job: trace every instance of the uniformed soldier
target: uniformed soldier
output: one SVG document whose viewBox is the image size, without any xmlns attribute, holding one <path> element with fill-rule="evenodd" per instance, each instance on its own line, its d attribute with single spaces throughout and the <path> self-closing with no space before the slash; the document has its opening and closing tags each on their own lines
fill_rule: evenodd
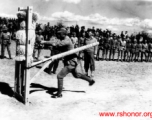
<svg viewBox="0 0 152 120">
<path fill-rule="evenodd" d="M 148 43 L 146 39 L 145 42 L 145 59 L 147 63 L 148 61 L 148 53 L 149 55 L 148 47 Z"/>
<path fill-rule="evenodd" d="M 117 61 L 121 60 L 119 59 L 121 54 L 121 42 L 122 40 L 120 36 L 118 36 L 116 44 L 116 49 L 118 52 L 118 53 Z"/>
<path fill-rule="evenodd" d="M 111 60 L 112 53 L 113 43 L 113 38 L 114 37 L 110 36 L 109 41 L 109 60 Z"/>
<path fill-rule="evenodd" d="M 101 38 L 100 38 L 99 32 L 97 31 L 94 33 L 94 38 L 100 43 L 99 41 L 100 41 Z M 97 51 L 94 50 L 95 53 L 94 54 L 97 53 L 96 58 L 94 59 L 99 60 L 99 56 L 100 56 L 100 50 L 98 48 L 99 48 L 99 45 L 95 47 L 97 47 L 97 49 L 96 49 Z M 99 51 L 98 51 L 99 50 Z"/>
<path fill-rule="evenodd" d="M 40 54 L 44 46 L 45 45 L 43 45 L 39 42 L 44 41 L 44 36 L 43 38 L 42 32 L 43 31 L 39 30 L 36 36 L 36 39 L 34 48 L 33 57 L 37 59 L 38 61 L 40 58 Z M 38 51 L 37 57 L 35 57 L 36 51 Z"/>
<path fill-rule="evenodd" d="M 134 40 L 133 39 L 131 50 L 132 48 L 131 57 L 131 61 L 135 61 L 136 51 L 137 43 L 137 39 L 135 37 Z"/>
<path fill-rule="evenodd" d="M 5 51 L 6 47 L 9 55 L 9 58 L 12 59 L 11 54 L 10 46 L 11 44 L 11 36 L 9 32 L 8 33 L 8 28 L 5 26 L 4 25 L 2 36 L 1 35 L 2 42 L 2 46 L 1 57 L 4 58 L 5 56 Z"/>
<path fill-rule="evenodd" d="M 89 48 L 85 50 L 84 51 L 84 68 L 87 76 L 88 74 L 88 73 L 90 67 L 91 77 L 94 77 L 95 65 L 94 54 L 95 53 L 95 56 L 96 54 L 95 52 L 98 51 L 96 49 L 98 48 L 94 47 L 96 48 L 92 47 L 90 48 Z M 93 33 L 90 31 L 89 30 L 88 36 L 89 37 L 85 39 L 84 44 L 85 45 L 86 45 L 93 43 L 98 41 L 93 37 Z"/>
<path fill-rule="evenodd" d="M 82 32 L 79 40 L 79 47 L 82 47 L 84 44 L 85 38 L 86 40 L 86 36 L 85 32 Z M 79 57 L 82 59 L 84 59 L 84 52 L 82 51 L 79 52 Z"/>
<path fill-rule="evenodd" d="M 115 58 L 116 48 L 117 38 L 116 40 L 116 35 L 114 35 L 113 38 L 112 51 L 112 59 L 114 62 Z"/>
<path fill-rule="evenodd" d="M 148 47 L 147 40 L 145 40 L 142 45 L 142 54 L 141 59 L 143 62 L 143 58 L 144 56 L 146 63 L 148 60 Z"/>
<path fill-rule="evenodd" d="M 137 42 L 137 43 L 135 51 L 135 61 L 139 61 L 139 59 L 141 52 L 140 50 L 142 50 L 142 45 L 139 41 L 138 39 Z"/>
<path fill-rule="evenodd" d="M 85 32 L 83 32 L 80 37 L 79 43 L 79 47 L 82 47 L 84 44 L 85 38 L 86 40 L 86 36 Z"/>
<path fill-rule="evenodd" d="M 105 47 L 105 53 L 104 51 L 105 55 L 105 60 L 108 60 L 107 57 L 109 51 L 110 45 L 109 46 L 110 37 L 108 36 L 105 37 L 105 43 L 104 41 L 105 45 L 104 49 Z"/>
<path fill-rule="evenodd" d="M 131 42 L 129 38 L 126 43 L 126 47 L 125 56 L 124 54 L 125 58 L 124 56 L 125 61 L 128 61 L 129 62 L 131 57 L 129 56 L 131 56 L 130 51 L 131 53 Z"/>
<path fill-rule="evenodd" d="M 152 59 L 152 41 L 149 41 L 148 46 L 148 50 L 149 52 L 148 57 L 148 61 L 151 62 L 152 61 L 151 57 Z"/>
<path fill-rule="evenodd" d="M 106 48 L 107 44 L 106 46 L 107 42 L 107 39 L 104 35 L 103 38 L 103 50 L 102 59 L 105 60 L 106 58 Z"/>
<path fill-rule="evenodd" d="M 77 48 L 78 46 L 78 37 L 77 39 L 76 34 L 77 33 L 73 32 L 71 38 L 72 43 L 74 44 L 74 48 Z"/>
<path fill-rule="evenodd" d="M 77 66 L 77 60 L 76 62 L 77 55 L 75 54 L 71 54 L 73 55 L 69 55 L 65 57 L 64 58 L 64 68 L 59 72 L 57 76 L 58 82 L 58 90 L 57 95 L 56 93 L 53 97 L 57 98 L 62 97 L 63 80 L 63 79 L 68 73 L 72 73 L 75 78 L 80 78 L 84 80 L 88 81 L 90 86 L 94 84 L 95 82 L 94 80 L 87 76 L 77 72 L 76 68 Z M 42 41 L 43 44 L 49 44 L 55 46 L 61 50 L 61 52 L 64 52 L 74 49 L 74 45 L 72 43 L 70 38 L 66 35 L 67 33 L 66 29 L 65 28 L 61 28 L 59 32 L 58 30 L 60 40 L 56 42 L 46 41 Z"/>
<path fill-rule="evenodd" d="M 126 42 L 123 36 L 121 43 L 121 61 L 123 61 L 124 57 L 124 53 L 126 49 Z"/>
<path fill-rule="evenodd" d="M 104 57 L 104 41 L 103 36 L 101 36 L 98 42 L 99 42 L 97 53 L 96 59 L 99 60 L 103 59 Z M 102 58 L 100 58 L 100 52 L 102 52 Z"/>
</svg>

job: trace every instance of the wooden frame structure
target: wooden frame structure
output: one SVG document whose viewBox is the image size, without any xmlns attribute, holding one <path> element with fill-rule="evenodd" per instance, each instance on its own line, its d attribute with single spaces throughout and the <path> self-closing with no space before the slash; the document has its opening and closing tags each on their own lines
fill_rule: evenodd
<svg viewBox="0 0 152 120">
<path fill-rule="evenodd" d="M 60 58 L 64 57 L 68 55 L 73 54 L 86 49 L 91 47 L 96 46 L 99 44 L 98 42 L 81 47 L 75 49 L 59 54 L 52 56 L 49 58 L 44 58 L 43 60 L 36 62 L 31 63 L 30 61 L 29 52 L 29 47 L 31 43 L 30 39 L 29 38 L 30 33 L 32 29 L 31 30 L 32 18 L 33 8 L 31 7 L 27 7 L 27 9 L 17 9 L 20 11 L 26 11 L 27 16 L 26 27 L 26 52 L 25 61 L 22 61 L 21 66 L 22 67 L 18 67 L 17 65 L 17 61 L 16 60 L 15 67 L 15 83 L 14 92 L 15 97 L 19 98 L 25 105 L 29 105 L 29 98 L 30 84 L 36 80 L 35 78 L 53 61 Z M 30 68 L 35 67 L 37 65 L 42 64 L 40 63 L 45 63 L 41 69 L 37 72 L 33 78 L 30 77 Z"/>
<path fill-rule="evenodd" d="M 29 102 L 28 95 L 29 97 L 29 87 L 30 73 L 30 69 L 27 68 L 31 65 L 29 64 L 31 64 L 29 54 L 29 47 L 31 43 L 30 38 L 29 38 L 31 30 L 33 30 L 31 26 L 32 25 L 32 21 L 33 7 L 27 7 L 27 9 L 18 8 L 18 11 L 25 11 L 26 15 L 26 45 L 25 50 L 26 48 L 25 52 L 26 50 L 25 57 L 25 61 L 15 61 L 15 78 L 14 93 L 15 97 L 16 97 L 22 101 L 23 103 L 28 104 Z"/>
</svg>

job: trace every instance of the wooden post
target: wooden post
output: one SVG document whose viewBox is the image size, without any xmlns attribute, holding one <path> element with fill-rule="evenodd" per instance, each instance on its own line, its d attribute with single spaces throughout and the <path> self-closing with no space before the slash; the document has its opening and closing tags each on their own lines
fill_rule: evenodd
<svg viewBox="0 0 152 120">
<path fill-rule="evenodd" d="M 26 57 L 25 55 L 26 60 L 25 63 L 26 61 L 25 76 L 25 96 L 24 101 L 27 106 L 29 103 L 29 91 L 30 83 L 29 85 L 30 75 L 30 69 L 27 68 L 31 65 L 31 53 L 30 55 L 31 51 L 31 48 L 30 50 L 31 44 L 31 40 L 28 38 L 30 38 L 29 35 L 30 37 L 30 32 L 32 29 L 31 28 L 32 22 L 32 18 L 33 8 L 31 7 L 27 7 L 27 15 L 26 30 Z"/>
<path fill-rule="evenodd" d="M 15 97 L 19 98 L 23 102 L 27 105 L 29 104 L 29 89 L 30 83 L 29 85 L 30 75 L 30 70 L 29 68 L 31 64 L 31 58 L 32 54 L 31 49 L 31 41 L 30 37 L 31 31 L 35 30 L 36 29 L 31 29 L 32 27 L 31 28 L 32 24 L 32 21 L 33 7 L 27 7 L 27 9 L 19 8 L 18 7 L 18 11 L 25 11 L 26 13 L 26 22 L 25 20 L 26 24 L 26 43 L 25 52 L 26 50 L 25 57 L 25 61 L 15 61 L 15 85 L 14 89 Z"/>
</svg>

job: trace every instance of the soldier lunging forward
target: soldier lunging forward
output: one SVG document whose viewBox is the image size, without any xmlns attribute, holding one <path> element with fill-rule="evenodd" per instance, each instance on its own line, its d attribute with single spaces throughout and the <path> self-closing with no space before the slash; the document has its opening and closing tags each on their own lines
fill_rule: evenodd
<svg viewBox="0 0 152 120">
<path fill-rule="evenodd" d="M 90 86 L 94 84 L 96 82 L 89 77 L 80 73 L 78 73 L 76 69 L 77 65 L 77 61 L 75 60 L 77 57 L 76 53 L 71 55 L 67 55 L 69 56 L 64 57 L 64 68 L 59 72 L 57 76 L 58 82 L 58 90 L 57 95 L 56 93 L 53 97 L 57 98 L 62 97 L 63 80 L 63 79 L 68 73 L 72 73 L 75 78 L 80 78 L 86 81 L 88 81 Z M 59 38 L 60 40 L 56 42 L 47 41 L 43 41 L 40 43 L 49 44 L 57 47 L 63 52 L 64 52 L 74 49 L 74 45 L 72 43 L 71 39 L 67 36 L 67 32 L 65 28 L 61 28 L 59 32 L 58 31 L 59 35 Z"/>
</svg>

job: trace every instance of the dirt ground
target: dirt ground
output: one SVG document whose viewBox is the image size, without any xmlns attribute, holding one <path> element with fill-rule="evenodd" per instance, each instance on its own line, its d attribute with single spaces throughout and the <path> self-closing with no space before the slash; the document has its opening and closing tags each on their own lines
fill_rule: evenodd
<svg viewBox="0 0 152 120">
<path fill-rule="evenodd" d="M 134 62 L 130 63 L 126 62 L 104 61 L 96 61 L 96 70 L 94 78 L 96 82 L 93 86 L 90 87 L 87 82 L 82 80 L 73 78 L 70 73 L 64 80 L 64 84 L 63 97 L 58 99 L 51 98 L 53 92 L 56 91 L 57 86 L 57 82 L 56 75 L 50 75 L 44 72 L 43 72 L 38 76 L 36 81 L 32 85 L 32 89 L 30 92 L 29 100 L 30 102 L 29 106 L 26 106 L 17 100 L 13 96 L 12 98 L 14 87 L 14 74 L 15 66 L 14 68 L 15 61 L 7 59 L 0 59 L 0 115 L 0 120 L 86 120 L 136 120 L 151 120 L 150 116 L 144 117 L 143 116 L 137 117 L 126 117 L 128 116 L 120 117 L 100 117 L 98 112 L 124 112 L 122 111 L 131 112 L 151 112 L 152 117 L 152 80 L 152 63 L 139 63 L 141 62 L 136 63 Z M 31 77 L 40 69 L 38 68 L 31 68 Z M 12 55 L 14 58 L 15 48 L 14 41 L 11 46 Z M 49 51 L 43 51 L 42 56 L 49 55 Z M 57 74 L 63 66 L 62 62 L 60 62 L 60 65 L 57 71 Z M 7 51 L 5 56 L 8 56 Z M 79 71 L 81 71 L 79 66 Z"/>
</svg>

